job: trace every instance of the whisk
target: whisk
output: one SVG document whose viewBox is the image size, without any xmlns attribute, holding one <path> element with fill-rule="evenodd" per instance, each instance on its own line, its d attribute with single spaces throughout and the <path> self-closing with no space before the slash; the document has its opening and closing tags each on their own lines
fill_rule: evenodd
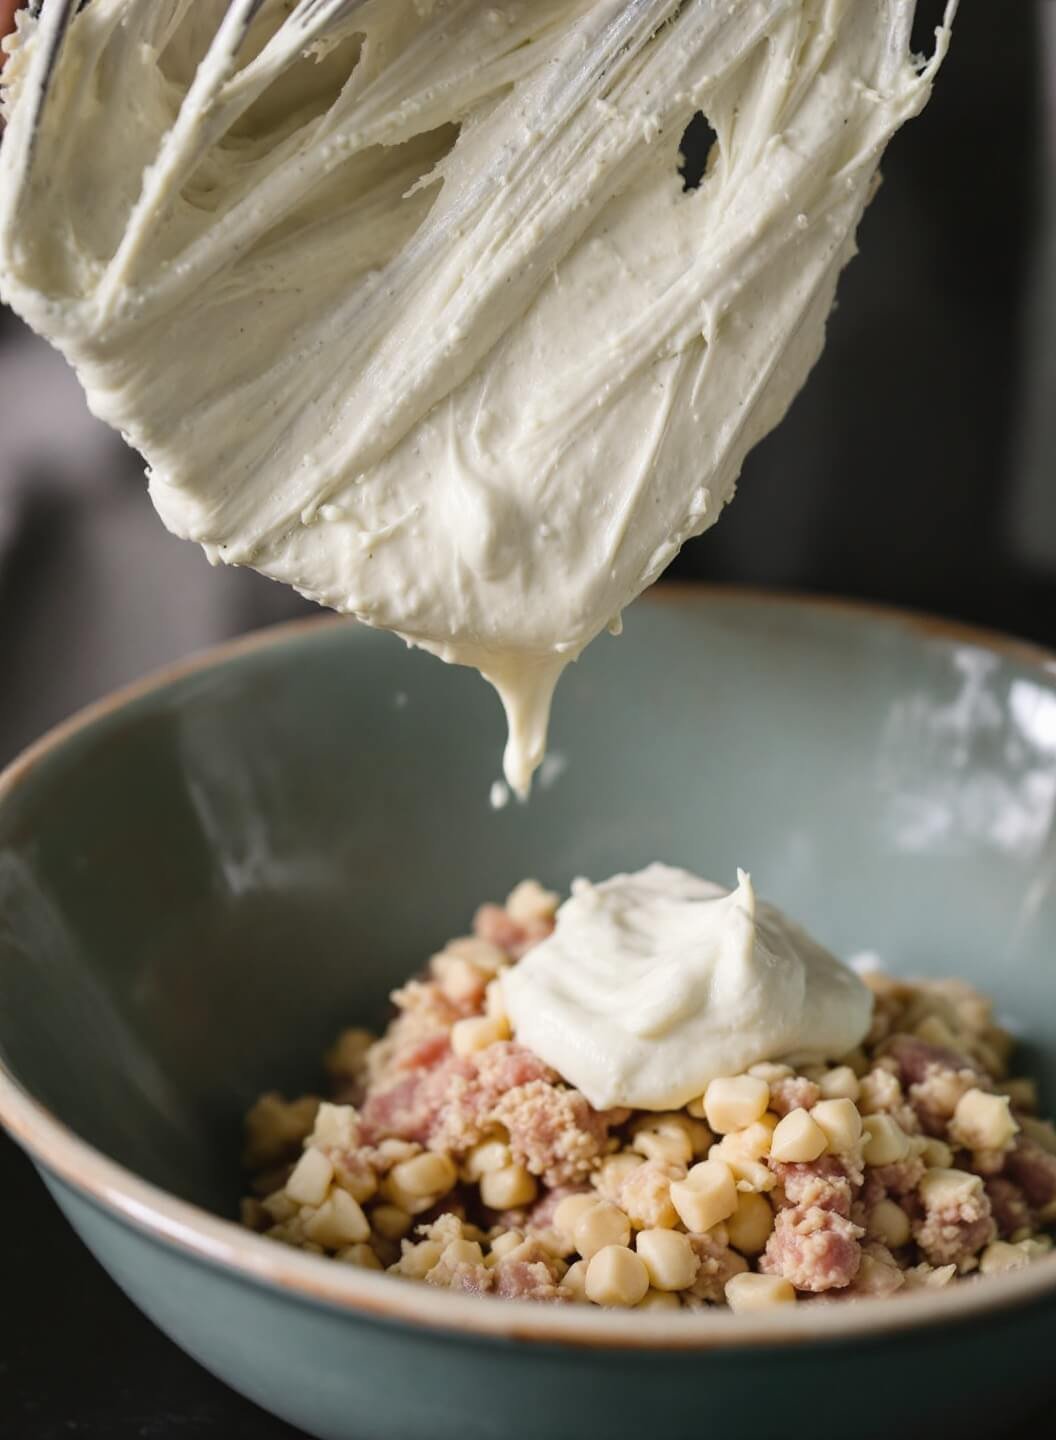
<svg viewBox="0 0 1056 1440">
<path fill-rule="evenodd" d="M 4 142 L 19 188 L 28 183 L 44 111 L 71 22 L 91 0 L 34 0 L 27 8 L 40 27 L 26 84 L 28 103 L 19 107 Z M 257 61 L 257 85 L 242 85 L 238 105 L 243 111 L 282 68 L 310 46 L 322 40 L 364 4 L 366 0 L 300 0 Z M 216 31 L 214 41 L 200 68 L 188 99 L 211 107 L 222 101 L 224 87 L 230 80 L 249 31 L 266 0 L 230 0 Z M 225 114 L 224 125 L 231 124 L 238 114 Z M 175 149 L 177 136 L 170 137 Z"/>
</svg>

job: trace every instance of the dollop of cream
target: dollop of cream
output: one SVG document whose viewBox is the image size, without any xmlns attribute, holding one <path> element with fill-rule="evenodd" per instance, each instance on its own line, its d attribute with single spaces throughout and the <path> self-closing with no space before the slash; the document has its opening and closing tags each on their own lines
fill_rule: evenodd
<svg viewBox="0 0 1056 1440">
<path fill-rule="evenodd" d="M 731 496 L 746 452 L 780 420 L 820 352 L 836 285 L 890 136 L 924 106 L 948 42 L 951 0 L 930 62 L 910 52 L 913 0 L 351 0 L 343 6 L 203 0 L 95 0 L 77 13 L 56 64 L 40 41 L 44 24 L 23 13 L 5 80 L 9 125 L 0 156 L 0 296 L 73 362 L 94 409 L 146 457 L 152 500 L 171 531 L 199 542 L 213 562 L 246 565 L 449 660 L 476 666 L 499 691 L 509 716 L 505 775 L 522 796 L 544 754 L 552 692 L 565 666 L 660 574 L 685 540 L 712 525 Z M 716 132 L 703 184 L 687 193 L 678 172 L 680 140 L 697 111 Z M 34 134 L 40 88 L 50 78 L 49 98 Z"/>
<path fill-rule="evenodd" d="M 859 978 L 777 908 L 757 901 L 749 876 L 741 871 L 733 892 L 681 869 L 655 863 L 638 872 L 594 884 L 584 879 L 574 881 L 571 898 L 558 909 L 555 932 L 503 976 L 503 990 L 515 1037 L 539 1055 L 599 1109 L 622 1106 L 646 1109 L 676 1108 L 701 1095 L 712 1078 L 739 1073 L 751 1064 L 790 1056 L 800 1060 L 836 1058 L 861 1043 L 871 1023 L 872 995 Z"/>
</svg>

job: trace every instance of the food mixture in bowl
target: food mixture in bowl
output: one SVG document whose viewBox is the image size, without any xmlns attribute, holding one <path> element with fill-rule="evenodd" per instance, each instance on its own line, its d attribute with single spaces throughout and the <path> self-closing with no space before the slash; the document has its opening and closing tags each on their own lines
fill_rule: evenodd
<svg viewBox="0 0 1056 1440">
<path fill-rule="evenodd" d="M 759 1060 L 735 1074 L 718 1074 L 680 1108 L 600 1107 L 519 1039 L 506 1002 L 519 966 L 530 980 L 577 918 L 576 900 L 612 916 L 611 896 L 692 893 L 693 921 L 711 926 L 720 905 L 728 920 L 704 1004 L 721 1030 L 721 992 L 754 954 L 764 989 L 793 962 L 773 949 L 776 911 L 755 905 L 743 882 L 732 895 L 664 866 L 578 892 L 557 912 L 557 896 L 527 880 L 502 905 L 483 905 L 468 936 L 453 940 L 395 995 L 396 1015 L 381 1039 L 357 1029 L 343 1031 L 326 1061 L 333 1087 L 330 1101 L 265 1094 L 247 1115 L 246 1163 L 253 1193 L 242 1202 L 243 1223 L 267 1236 L 319 1255 L 472 1294 L 660 1310 L 725 1305 L 737 1311 L 842 1297 L 885 1296 L 1026 1266 L 1050 1250 L 1056 1214 L 1056 1127 L 1038 1116 L 1035 1084 L 1012 1070 L 1013 1037 L 993 1020 L 991 1003 L 961 980 L 906 982 L 876 971 L 862 976 L 871 996 L 861 1041 L 844 1053 Z M 648 1013 L 637 1032 L 661 1059 L 680 1052 Z M 669 953 L 657 961 L 667 995 L 675 990 Z M 801 952 L 815 943 L 785 920 Z M 630 915 L 629 934 L 643 932 L 641 906 Z M 607 1032 L 586 1019 L 599 1048 Z M 725 1041 L 702 1050 L 721 1061 Z"/>
</svg>

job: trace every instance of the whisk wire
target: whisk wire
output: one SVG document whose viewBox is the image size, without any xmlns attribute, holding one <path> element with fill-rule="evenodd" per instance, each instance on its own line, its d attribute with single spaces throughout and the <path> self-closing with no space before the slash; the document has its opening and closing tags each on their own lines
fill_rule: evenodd
<svg viewBox="0 0 1056 1440">
<path fill-rule="evenodd" d="M 37 0 L 30 8 L 30 14 L 38 20 L 39 30 L 26 83 L 30 101 L 25 107 L 20 107 L 5 137 L 6 158 L 16 178 L 3 222 L 8 225 L 17 215 L 20 201 L 31 172 L 36 148 L 36 141 L 63 47 L 70 26 L 80 7 L 80 0 Z"/>
</svg>

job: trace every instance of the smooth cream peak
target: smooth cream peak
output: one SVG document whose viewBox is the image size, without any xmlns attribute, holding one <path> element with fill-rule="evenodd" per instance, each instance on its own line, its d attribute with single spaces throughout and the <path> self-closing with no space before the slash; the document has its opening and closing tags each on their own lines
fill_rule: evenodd
<svg viewBox="0 0 1056 1440">
<path fill-rule="evenodd" d="M 595 1108 L 676 1109 L 701 1096 L 712 1079 L 737 1074 L 754 1063 L 792 1056 L 800 1060 L 836 1059 L 854 1048 L 869 1031 L 872 995 L 860 979 L 777 908 L 758 902 L 749 876 L 741 870 L 733 892 L 677 868 L 655 863 L 635 874 L 620 875 L 596 885 L 579 879 L 558 914 L 554 932 L 503 976 L 503 991 L 515 1036 L 581 1091 Z"/>
</svg>

